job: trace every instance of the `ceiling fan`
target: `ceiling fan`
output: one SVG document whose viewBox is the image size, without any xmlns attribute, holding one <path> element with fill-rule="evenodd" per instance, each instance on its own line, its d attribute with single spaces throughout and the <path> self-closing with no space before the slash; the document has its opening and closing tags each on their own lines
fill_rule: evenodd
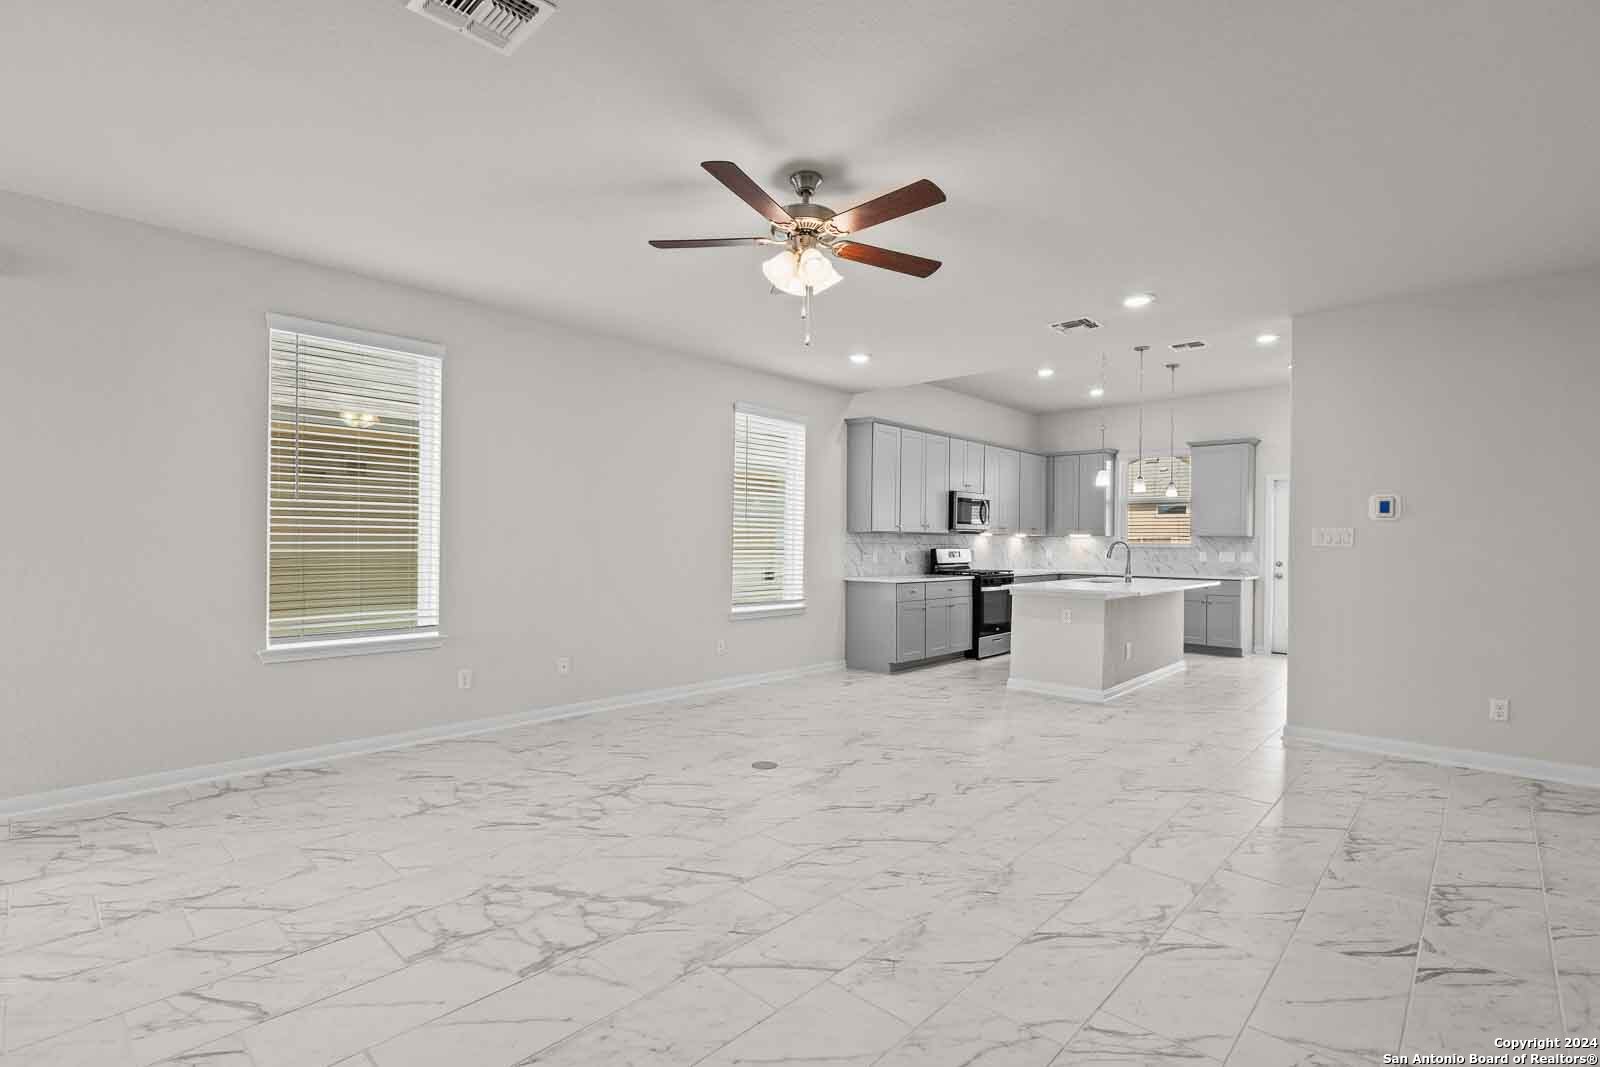
<svg viewBox="0 0 1600 1067">
<path fill-rule="evenodd" d="M 803 298 L 804 344 L 811 344 L 811 298 L 842 280 L 829 257 L 839 258 L 926 279 L 941 267 L 938 261 L 858 242 L 852 236 L 863 229 L 945 202 L 945 193 L 926 178 L 838 213 L 811 200 L 823 179 L 815 170 L 799 170 L 790 175 L 790 182 L 801 201 L 781 207 L 736 164 L 726 161 L 708 161 L 701 164 L 704 169 L 763 216 L 771 224 L 768 236 L 737 238 L 650 240 L 651 246 L 662 249 L 778 245 L 783 250 L 763 263 L 763 272 L 775 290 Z"/>
</svg>

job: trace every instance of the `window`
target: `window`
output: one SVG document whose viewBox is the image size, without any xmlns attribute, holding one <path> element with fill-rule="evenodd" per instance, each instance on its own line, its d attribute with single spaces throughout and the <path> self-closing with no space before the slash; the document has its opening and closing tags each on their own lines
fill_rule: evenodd
<svg viewBox="0 0 1600 1067">
<path fill-rule="evenodd" d="M 269 564 L 266 660 L 425 646 L 438 643 L 441 386 L 443 350 L 439 346 L 278 316 L 269 316 Z"/>
<path fill-rule="evenodd" d="M 1190 459 L 1185 456 L 1171 457 L 1150 457 L 1129 463 L 1126 470 L 1126 539 L 1132 544 L 1189 544 L 1191 540 L 1190 499 Z M 1146 486 L 1145 493 L 1134 493 L 1134 485 L 1142 473 Z M 1166 491 L 1169 484 L 1176 484 L 1178 495 L 1169 497 Z"/>
<path fill-rule="evenodd" d="M 805 452 L 805 425 L 796 418 L 742 404 L 734 412 L 734 440 L 732 530 L 732 609 L 735 617 L 804 610 Z"/>
</svg>

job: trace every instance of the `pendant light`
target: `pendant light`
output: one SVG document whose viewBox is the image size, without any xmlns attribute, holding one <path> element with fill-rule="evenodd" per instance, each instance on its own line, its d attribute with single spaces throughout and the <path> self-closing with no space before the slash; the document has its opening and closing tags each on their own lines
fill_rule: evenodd
<svg viewBox="0 0 1600 1067">
<path fill-rule="evenodd" d="M 1147 486 L 1143 476 L 1143 461 L 1142 438 L 1144 406 L 1143 383 L 1145 354 L 1150 347 L 1149 345 L 1134 346 L 1139 355 L 1138 396 L 1138 460 L 1135 468 L 1136 476 L 1132 489 L 1132 493 L 1139 494 L 1147 493 Z"/>
<path fill-rule="evenodd" d="M 1106 449 L 1106 427 L 1104 413 L 1104 387 L 1106 376 L 1107 356 L 1102 353 L 1099 383 L 1092 392 L 1098 399 L 1097 407 L 1100 418 L 1100 443 L 1102 454 Z M 1111 484 L 1111 468 L 1103 457 L 1094 478 L 1094 487 L 1104 489 L 1109 488 Z"/>
<path fill-rule="evenodd" d="M 1175 478 L 1176 457 L 1175 450 L 1175 374 L 1179 364 L 1175 362 L 1166 364 L 1171 376 L 1169 399 L 1169 481 L 1163 494 L 1168 498 L 1177 498 L 1180 494 Z"/>
</svg>

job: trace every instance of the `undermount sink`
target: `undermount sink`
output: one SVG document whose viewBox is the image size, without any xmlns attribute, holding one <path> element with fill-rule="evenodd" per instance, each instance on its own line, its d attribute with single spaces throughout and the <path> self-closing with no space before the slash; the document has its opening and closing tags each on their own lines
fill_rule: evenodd
<svg viewBox="0 0 1600 1067">
<path fill-rule="evenodd" d="M 1116 583 L 1124 583 L 1125 579 L 1121 578 L 1107 577 L 1101 577 L 1097 578 L 1093 578 L 1081 579 L 1084 581 L 1097 584 Z"/>
</svg>

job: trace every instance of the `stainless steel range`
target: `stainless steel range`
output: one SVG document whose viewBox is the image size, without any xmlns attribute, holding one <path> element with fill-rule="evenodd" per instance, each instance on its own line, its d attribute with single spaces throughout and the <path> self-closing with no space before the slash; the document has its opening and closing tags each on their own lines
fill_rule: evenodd
<svg viewBox="0 0 1600 1067">
<path fill-rule="evenodd" d="M 931 573 L 939 575 L 970 575 L 974 582 L 973 638 L 971 651 L 966 654 L 971 658 L 985 658 L 1010 652 L 1011 606 L 1010 586 L 1015 578 L 1011 570 L 973 569 L 972 564 L 972 549 L 957 547 L 931 548 Z"/>
</svg>

